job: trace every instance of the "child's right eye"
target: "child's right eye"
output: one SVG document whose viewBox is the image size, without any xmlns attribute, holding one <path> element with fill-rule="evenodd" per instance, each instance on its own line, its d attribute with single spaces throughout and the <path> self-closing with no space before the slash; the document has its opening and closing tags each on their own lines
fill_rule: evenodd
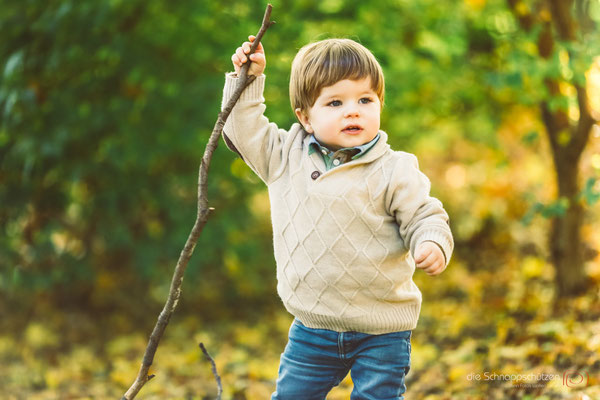
<svg viewBox="0 0 600 400">
<path fill-rule="evenodd" d="M 342 104 L 341 101 L 337 100 L 334 100 L 330 102 L 329 101 L 328 106 L 331 106 L 336 107 L 341 105 Z"/>
</svg>

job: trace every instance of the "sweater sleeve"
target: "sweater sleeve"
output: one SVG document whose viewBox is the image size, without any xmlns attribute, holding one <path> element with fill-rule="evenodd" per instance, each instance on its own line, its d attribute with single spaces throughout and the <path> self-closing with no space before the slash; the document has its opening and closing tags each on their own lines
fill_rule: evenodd
<svg viewBox="0 0 600 400">
<path fill-rule="evenodd" d="M 390 212 L 395 218 L 399 227 L 400 235 L 409 249 L 413 257 L 418 246 L 425 241 L 431 241 L 437 244 L 443 251 L 447 266 L 453 250 L 454 244 L 449 224 L 449 218 L 440 201 L 430 195 L 430 180 L 419 170 L 417 158 L 413 155 L 408 153 L 400 153 L 400 157 L 393 172 L 391 177 L 389 201 Z"/>
<path fill-rule="evenodd" d="M 276 124 L 270 122 L 264 115 L 265 107 L 263 94 L 265 80 L 265 76 L 261 75 L 254 80 L 243 92 L 228 118 L 224 127 L 224 140 L 229 148 L 239 154 L 248 166 L 267 184 L 273 180 L 276 171 L 280 170 L 285 160 L 282 153 L 288 135 L 287 131 L 278 128 Z M 237 83 L 237 77 L 231 73 L 226 75 L 226 80 L 222 102 L 222 110 L 233 94 Z"/>
</svg>

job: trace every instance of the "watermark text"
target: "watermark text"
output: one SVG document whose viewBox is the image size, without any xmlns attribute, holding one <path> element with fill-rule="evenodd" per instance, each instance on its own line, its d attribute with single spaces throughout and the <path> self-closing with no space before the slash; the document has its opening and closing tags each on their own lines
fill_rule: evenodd
<svg viewBox="0 0 600 400">
<path fill-rule="evenodd" d="M 548 373 L 533 373 L 521 374 L 513 373 L 509 374 L 496 372 L 486 371 L 479 373 L 470 373 L 466 376 L 468 381 L 479 382 L 510 382 L 516 387 L 542 387 L 555 380 L 562 383 L 562 385 L 570 388 L 581 387 L 586 387 L 589 382 L 589 375 L 586 371 L 568 370 L 562 374 Z"/>
</svg>

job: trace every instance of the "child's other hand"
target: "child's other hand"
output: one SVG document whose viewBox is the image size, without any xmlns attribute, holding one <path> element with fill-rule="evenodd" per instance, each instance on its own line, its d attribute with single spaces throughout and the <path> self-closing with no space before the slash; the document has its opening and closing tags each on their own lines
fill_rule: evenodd
<svg viewBox="0 0 600 400">
<path fill-rule="evenodd" d="M 250 57 L 252 63 L 247 74 L 258 76 L 262 74 L 266 66 L 266 60 L 263 46 L 260 42 L 256 50 Z M 249 42 L 244 42 L 241 47 L 237 48 L 236 52 L 231 57 L 237 75 L 239 75 L 242 65 L 247 62 L 248 58 L 247 55 L 250 51 L 251 44 L 255 40 L 255 36 L 251 35 L 249 38 Z"/>
<path fill-rule="evenodd" d="M 429 241 L 425 241 L 418 246 L 415 252 L 415 257 L 416 267 L 425 271 L 428 275 L 433 276 L 440 274 L 445 268 L 445 258 L 443 253 L 439 246 L 433 242 Z"/>
</svg>

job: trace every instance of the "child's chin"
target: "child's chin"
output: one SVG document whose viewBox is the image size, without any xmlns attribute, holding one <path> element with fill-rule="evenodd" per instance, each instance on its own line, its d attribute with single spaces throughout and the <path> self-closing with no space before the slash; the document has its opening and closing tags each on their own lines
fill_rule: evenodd
<svg viewBox="0 0 600 400">
<path fill-rule="evenodd" d="M 354 137 L 350 137 L 346 138 L 341 145 L 341 147 L 347 148 L 348 147 L 353 147 L 360 146 L 369 142 L 369 140 L 366 140 L 364 137 L 360 136 L 356 136 Z"/>
</svg>

